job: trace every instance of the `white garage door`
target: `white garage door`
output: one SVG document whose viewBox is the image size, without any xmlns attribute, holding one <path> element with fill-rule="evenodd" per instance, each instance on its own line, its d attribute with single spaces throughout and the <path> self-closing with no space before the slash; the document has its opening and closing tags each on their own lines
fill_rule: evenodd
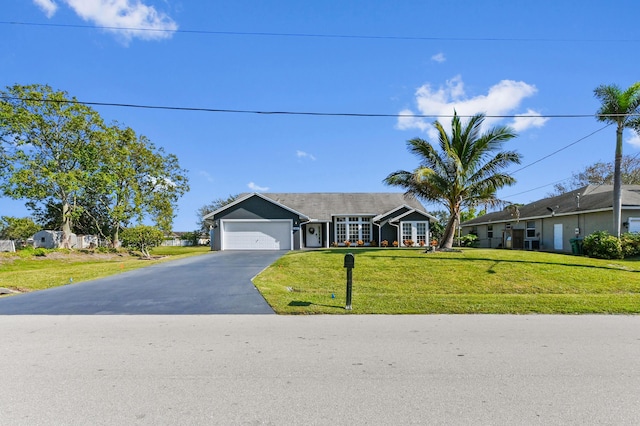
<svg viewBox="0 0 640 426">
<path fill-rule="evenodd" d="M 222 222 L 222 250 L 290 250 L 292 243 L 292 222 L 289 220 L 270 220 L 254 221 L 228 220 Z"/>
</svg>

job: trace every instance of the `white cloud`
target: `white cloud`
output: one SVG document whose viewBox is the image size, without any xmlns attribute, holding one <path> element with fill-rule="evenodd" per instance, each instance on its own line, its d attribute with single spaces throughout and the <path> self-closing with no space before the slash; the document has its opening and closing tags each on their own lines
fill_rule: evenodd
<svg viewBox="0 0 640 426">
<path fill-rule="evenodd" d="M 54 1 L 50 0 L 33 0 L 33 1 L 45 14 L 48 18 L 50 18 L 54 15 L 57 10 L 57 5 Z"/>
<path fill-rule="evenodd" d="M 513 121 L 510 125 L 516 132 L 520 132 L 529 128 L 536 127 L 542 127 L 550 119 L 541 116 L 541 114 L 535 111 L 528 109 L 525 114 L 517 114 Z"/>
<path fill-rule="evenodd" d="M 253 182 L 251 182 L 247 185 L 248 187 L 248 188 L 254 191 L 261 192 L 267 191 L 270 189 L 267 187 L 263 187 L 259 186 Z"/>
<path fill-rule="evenodd" d="M 61 0 L 71 8 L 84 20 L 102 27 L 113 27 L 109 31 L 121 37 L 126 41 L 136 38 L 148 40 L 169 38 L 178 27 L 176 23 L 167 15 L 158 11 L 152 6 L 148 6 L 140 0 Z M 33 0 L 50 18 L 55 13 L 57 5 L 53 0 Z M 145 31 L 139 31 L 135 28 L 145 29 Z"/>
<path fill-rule="evenodd" d="M 418 115 L 449 116 L 453 114 L 454 110 L 461 116 L 469 116 L 479 113 L 483 113 L 489 116 L 513 115 L 524 99 L 533 96 L 537 91 L 536 87 L 521 81 L 503 80 L 491 87 L 487 94 L 478 95 L 474 97 L 467 96 L 461 76 L 457 75 L 435 90 L 429 83 L 418 88 L 415 93 Z M 438 136 L 430 123 L 434 120 L 416 117 L 399 117 L 396 127 L 402 130 L 415 129 L 426 131 L 432 139 Z M 513 120 L 512 125 L 518 127 L 518 131 L 523 131 L 529 128 L 543 126 L 546 120 L 541 117 L 530 118 L 520 117 Z M 488 117 L 485 121 L 485 126 L 495 125 L 505 119 Z M 399 114 L 408 115 L 415 114 L 410 109 L 405 109 Z M 541 115 L 530 109 L 524 115 Z M 438 119 L 446 127 L 448 120 Z"/>
<path fill-rule="evenodd" d="M 202 170 L 198 172 L 198 175 L 205 178 L 208 182 L 213 183 L 214 181 L 213 177 L 207 172 Z"/>
<path fill-rule="evenodd" d="M 316 160 L 315 156 L 306 152 L 299 150 L 296 151 L 296 156 L 301 159 L 305 159 L 306 158 L 311 160 L 314 161 Z"/>
<path fill-rule="evenodd" d="M 636 147 L 640 148 L 640 134 L 639 134 L 636 132 L 632 132 L 630 137 L 626 140 L 627 143 L 635 147 Z"/>
<path fill-rule="evenodd" d="M 440 52 L 432 56 L 431 59 L 432 60 L 439 63 L 442 63 L 446 61 L 446 58 L 444 54 Z"/>
</svg>

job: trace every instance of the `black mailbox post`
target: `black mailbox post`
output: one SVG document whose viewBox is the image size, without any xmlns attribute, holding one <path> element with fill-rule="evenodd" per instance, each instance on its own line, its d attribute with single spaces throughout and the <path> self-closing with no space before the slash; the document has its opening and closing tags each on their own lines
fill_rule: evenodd
<svg viewBox="0 0 640 426">
<path fill-rule="evenodd" d="M 346 303 L 345 310 L 352 310 L 352 270 L 355 266 L 355 259 L 353 253 L 347 253 L 344 258 L 344 266 L 347 270 L 347 280 L 346 299 Z"/>
</svg>

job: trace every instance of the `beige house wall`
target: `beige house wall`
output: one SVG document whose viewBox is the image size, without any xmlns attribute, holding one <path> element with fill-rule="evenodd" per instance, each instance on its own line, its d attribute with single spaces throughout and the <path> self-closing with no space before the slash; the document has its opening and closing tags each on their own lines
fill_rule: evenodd
<svg viewBox="0 0 640 426">
<path fill-rule="evenodd" d="M 552 216 L 537 219 L 506 222 L 492 223 L 493 236 L 489 236 L 489 225 L 485 224 L 465 227 L 461 230 L 463 235 L 474 233 L 478 236 L 479 248 L 509 248 L 505 236 L 510 235 L 509 227 L 513 230 L 524 230 L 525 236 L 525 248 L 538 248 L 543 251 L 555 251 L 571 253 L 572 249 L 570 240 L 577 237 L 582 238 L 596 231 L 606 231 L 613 234 L 613 223 L 611 211 L 605 211 L 580 214 Z M 640 218 L 640 209 L 624 209 L 622 213 L 622 221 L 627 224 L 630 218 Z M 562 248 L 557 251 L 554 247 L 554 233 L 555 225 L 560 225 L 562 229 Z M 530 228 L 530 234 L 534 234 L 533 238 L 527 235 L 527 222 L 533 222 L 534 226 Z M 627 232 L 628 225 L 622 227 L 621 232 Z"/>
</svg>

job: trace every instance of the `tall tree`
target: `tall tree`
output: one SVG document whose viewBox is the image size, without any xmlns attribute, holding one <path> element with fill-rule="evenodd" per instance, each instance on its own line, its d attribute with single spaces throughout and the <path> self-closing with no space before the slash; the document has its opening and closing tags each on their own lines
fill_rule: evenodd
<svg viewBox="0 0 640 426">
<path fill-rule="evenodd" d="M 177 157 L 157 147 L 146 136 L 138 135 L 130 128 L 115 124 L 107 126 L 96 112 L 72 99 L 64 92 L 54 92 L 49 86 L 33 85 L 29 86 L 14 86 L 0 94 L 0 166 L 0 191 L 8 196 L 27 200 L 27 206 L 35 212 L 40 222 L 62 228 L 66 242 L 74 227 L 85 233 L 98 233 L 111 239 L 114 246 L 119 246 L 119 230 L 134 221 L 153 220 L 159 228 L 170 232 L 178 199 L 189 189 L 186 171 L 180 167 Z"/>
<path fill-rule="evenodd" d="M 72 219 L 78 208 L 77 200 L 79 195 L 87 185 L 89 177 L 99 162 L 96 140 L 102 125 L 101 117 L 90 107 L 78 103 L 65 92 L 55 91 L 45 85 L 15 85 L 0 93 L 0 123 L 4 148 L 0 153 L 5 169 L 0 181 L 0 189 L 5 195 L 15 199 L 25 199 L 35 203 L 52 202 L 61 204 L 61 228 L 63 232 L 63 246 L 69 247 L 69 238 L 72 231 Z"/>
<path fill-rule="evenodd" d="M 96 173 L 91 183 L 89 196 L 99 208 L 96 213 L 106 212 L 108 222 L 105 227 L 109 231 L 113 246 L 119 246 L 119 231 L 135 220 L 141 222 L 148 216 L 161 230 L 170 231 L 178 199 L 189 189 L 186 171 L 180 167 L 177 157 L 172 154 L 166 154 L 162 148 L 158 148 L 145 136 L 136 134 L 134 130 L 128 127 L 123 127 L 116 123 L 106 129 L 102 147 L 104 157 L 100 164 L 100 172 Z M 88 215 L 97 209 L 87 210 Z"/>
<path fill-rule="evenodd" d="M 500 203 L 496 196 L 498 189 L 515 183 L 515 178 L 501 171 L 513 164 L 520 164 L 521 156 L 513 151 L 501 151 L 503 144 L 517 135 L 509 127 L 494 127 L 481 134 L 481 128 L 485 117 L 483 113 L 472 116 L 464 126 L 459 117 L 454 113 L 450 136 L 442 125 L 438 120 L 434 123 L 439 135 L 439 151 L 428 141 L 418 138 L 408 140 L 408 150 L 419 158 L 420 165 L 412 171 L 401 170 L 392 173 L 384 180 L 386 184 L 403 188 L 408 193 L 430 201 L 443 203 L 450 215 L 442 238 L 439 244 L 440 248 L 452 248 L 456 228 L 460 222 L 460 215 L 463 208 L 473 208 L 479 204 L 496 205 Z"/>
<path fill-rule="evenodd" d="M 625 128 L 640 128 L 640 82 L 637 82 L 624 91 L 616 85 L 602 85 L 597 87 L 594 91 L 595 96 L 601 103 L 600 109 L 597 112 L 597 120 L 617 125 L 616 126 L 616 142 L 614 166 L 613 198 L 613 221 L 614 231 L 619 238 L 620 236 L 622 197 L 622 188 L 621 165 L 623 153 L 623 132 Z"/>
</svg>

